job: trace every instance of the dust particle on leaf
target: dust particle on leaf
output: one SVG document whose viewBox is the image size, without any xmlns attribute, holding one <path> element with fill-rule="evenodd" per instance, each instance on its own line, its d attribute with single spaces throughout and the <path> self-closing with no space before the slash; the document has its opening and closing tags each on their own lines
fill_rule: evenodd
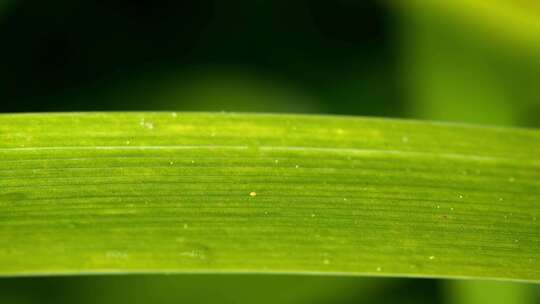
<svg viewBox="0 0 540 304">
<path fill-rule="evenodd" d="M 154 129 L 154 124 L 152 122 L 148 122 L 143 118 L 142 118 L 139 123 L 140 126 L 145 128 L 148 129 Z"/>
</svg>

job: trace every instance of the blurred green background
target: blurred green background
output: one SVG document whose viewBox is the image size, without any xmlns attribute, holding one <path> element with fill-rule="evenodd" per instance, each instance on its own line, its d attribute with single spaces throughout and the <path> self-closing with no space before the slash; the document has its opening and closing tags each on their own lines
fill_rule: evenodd
<svg viewBox="0 0 540 304">
<path fill-rule="evenodd" d="M 0 0 L 0 112 L 136 110 L 214 111 L 339 114 L 424 119 L 507 126 L 540 127 L 540 2 L 523 0 L 360 1 L 348 0 L 325 1 L 317 0 L 277 1 L 253 0 L 183 0 L 171 1 L 129 0 Z M 415 279 L 298 276 L 275 275 L 152 275 L 16 278 L 0 278 L 0 303 L 488 303 L 540 303 L 540 287 L 533 285 L 512 283 Z"/>
</svg>

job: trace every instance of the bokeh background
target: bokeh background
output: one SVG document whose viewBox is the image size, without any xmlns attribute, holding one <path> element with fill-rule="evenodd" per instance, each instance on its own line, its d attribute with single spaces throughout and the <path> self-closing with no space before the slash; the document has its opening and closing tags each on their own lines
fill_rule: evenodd
<svg viewBox="0 0 540 304">
<path fill-rule="evenodd" d="M 338 114 L 437 120 L 503 126 L 540 127 L 540 2 L 525 0 L 413 0 L 409 1 L 343 0 L 328 1 L 318 0 L 273 1 L 267 0 L 76 0 L 0 0 L 0 112 L 167 110 Z M 113 276 L 18 278 L 0 278 L 0 303 L 357 303 L 540 303 L 540 289 L 537 285 L 513 283 L 441 280 L 267 275 L 118 275 Z"/>
</svg>

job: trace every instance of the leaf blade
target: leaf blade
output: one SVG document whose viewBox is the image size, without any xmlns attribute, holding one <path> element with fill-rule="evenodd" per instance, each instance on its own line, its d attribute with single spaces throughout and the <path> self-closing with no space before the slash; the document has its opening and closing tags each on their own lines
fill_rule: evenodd
<svg viewBox="0 0 540 304">
<path fill-rule="evenodd" d="M 434 277 L 465 277 L 539 281 L 540 225 L 537 219 L 540 214 L 540 132 L 532 130 L 492 128 L 392 120 L 338 117 L 284 115 L 140 113 L 34 114 L 0 116 L 0 249 L 0 275 L 130 272 L 267 272 L 351 274 Z"/>
</svg>

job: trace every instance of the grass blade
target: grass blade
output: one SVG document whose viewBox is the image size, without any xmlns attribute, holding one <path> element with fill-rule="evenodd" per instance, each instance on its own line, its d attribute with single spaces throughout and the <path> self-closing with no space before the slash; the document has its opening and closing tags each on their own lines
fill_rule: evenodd
<svg viewBox="0 0 540 304">
<path fill-rule="evenodd" d="M 34 114 L 0 115 L 0 276 L 55 274 L 156 272 L 251 272 L 306 273 L 426 277 L 462 277 L 540 282 L 540 132 L 532 130 L 493 128 L 409 121 L 322 116 L 229 114 L 125 113 L 90 113 L 86 114 Z"/>
</svg>

